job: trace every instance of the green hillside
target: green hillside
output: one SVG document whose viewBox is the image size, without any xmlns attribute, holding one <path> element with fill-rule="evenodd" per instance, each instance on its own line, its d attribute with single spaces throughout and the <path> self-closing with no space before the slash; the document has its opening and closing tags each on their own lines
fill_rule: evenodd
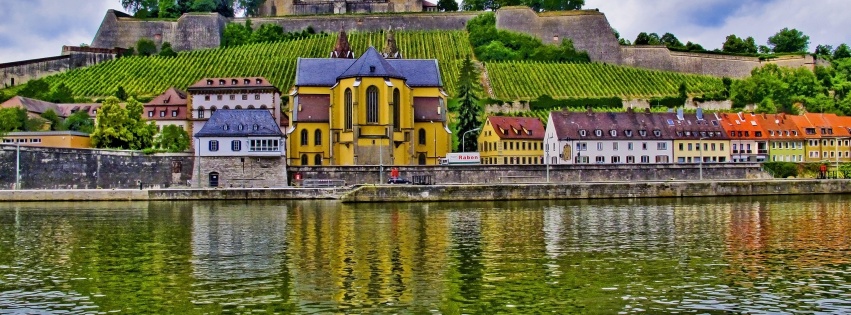
<svg viewBox="0 0 851 315">
<path fill-rule="evenodd" d="M 206 77 L 264 76 L 282 91 L 287 91 L 294 82 L 297 57 L 323 58 L 329 56 L 336 40 L 336 34 L 324 36 L 318 35 L 305 39 L 273 43 L 254 44 L 235 47 L 182 52 L 176 57 L 129 57 L 103 63 L 90 67 L 74 70 L 46 78 L 51 86 L 63 82 L 78 96 L 101 96 L 112 95 L 119 85 L 124 87 L 128 94 L 145 95 L 157 95 L 172 86 L 184 88 Z M 445 88 L 454 93 L 460 59 L 472 54 L 465 31 L 414 31 L 396 33 L 397 45 L 406 59 L 426 58 L 439 60 Z M 354 32 L 347 35 L 352 48 L 359 55 L 371 45 L 381 50 L 384 45 L 384 34 L 380 32 L 360 33 Z"/>
<path fill-rule="evenodd" d="M 48 77 L 47 81 L 54 86 L 62 81 L 78 96 L 97 97 L 113 95 L 118 86 L 122 86 L 131 95 L 150 96 L 159 94 L 171 86 L 184 88 L 206 77 L 264 76 L 284 92 L 293 85 L 297 57 L 327 57 L 334 46 L 337 34 L 333 34 L 275 43 L 256 44 L 234 47 L 182 52 L 176 57 L 128 57 Z M 531 62 L 487 62 L 486 69 L 495 98 L 505 100 L 528 100 L 546 94 L 556 98 L 614 97 L 631 98 L 642 98 L 677 95 L 679 84 L 686 82 L 690 94 L 696 95 L 724 90 L 720 78 L 647 70 L 595 63 L 581 64 Z M 446 90 L 451 95 L 455 94 L 459 69 L 462 59 L 472 53 L 467 33 L 463 31 L 398 31 L 396 35 L 397 44 L 406 59 L 431 58 L 438 59 Z M 371 45 L 381 50 L 384 45 L 384 32 L 355 33 L 349 33 L 349 42 L 358 55 Z"/>
<path fill-rule="evenodd" d="M 506 100 L 529 100 L 545 94 L 557 99 L 572 98 L 592 98 L 617 96 L 624 98 L 649 98 L 655 96 L 677 95 L 680 83 L 686 83 L 689 94 L 697 95 L 720 91 L 724 89 L 721 79 L 713 77 L 649 70 L 598 63 L 584 64 L 527 62 L 488 62 L 486 66 L 495 98 Z"/>
</svg>

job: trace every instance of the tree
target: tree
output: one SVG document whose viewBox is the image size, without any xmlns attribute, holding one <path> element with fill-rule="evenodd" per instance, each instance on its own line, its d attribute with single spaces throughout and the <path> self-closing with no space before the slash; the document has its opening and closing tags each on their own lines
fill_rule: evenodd
<svg viewBox="0 0 851 315">
<path fill-rule="evenodd" d="M 706 50 L 701 46 L 702 45 L 695 43 L 691 43 L 693 42 L 689 41 L 685 44 L 684 49 L 686 49 L 688 51 L 701 52 Z"/>
<path fill-rule="evenodd" d="M 51 109 L 49 109 L 40 115 L 44 119 L 48 122 L 50 122 L 50 130 L 62 130 L 63 128 L 62 122 L 60 118 L 56 112 Z"/>
<path fill-rule="evenodd" d="M 458 11 L 459 7 L 457 2 L 454 0 L 439 0 L 437 4 L 438 10 L 447 12 Z"/>
<path fill-rule="evenodd" d="M 132 136 L 127 125 L 128 120 L 127 111 L 119 105 L 119 99 L 114 97 L 110 97 L 102 104 L 97 113 L 97 119 L 98 123 L 90 137 L 93 146 L 99 148 L 113 148 L 124 149 L 129 148 L 129 143 Z"/>
<path fill-rule="evenodd" d="M 836 60 L 847 58 L 851 58 L 851 49 L 848 45 L 843 43 L 844 44 L 841 44 L 834 50 L 833 55 L 833 59 Z"/>
<path fill-rule="evenodd" d="M 225 27 L 222 37 L 222 43 L 221 43 L 223 47 L 233 47 L 250 43 L 252 30 L 251 25 L 251 20 L 247 19 L 244 26 L 237 23 L 228 23 Z"/>
<path fill-rule="evenodd" d="M 237 0 L 237 8 L 244 11 L 246 16 L 255 17 L 259 15 L 259 10 L 262 5 L 266 0 Z M 456 6 L 457 8 L 457 3 Z"/>
<path fill-rule="evenodd" d="M 94 131 L 94 123 L 86 111 L 76 111 L 67 118 L 65 120 L 62 124 L 62 129 L 66 130 L 75 131 L 81 132 L 89 134 Z"/>
<path fill-rule="evenodd" d="M 125 108 L 127 112 L 128 119 L 126 124 L 132 136 L 129 140 L 129 149 L 134 150 L 140 150 L 152 147 L 153 145 L 153 139 L 157 132 L 156 126 L 154 122 L 147 122 L 143 117 L 144 108 L 143 104 L 131 96 L 127 101 Z"/>
<path fill-rule="evenodd" d="M 541 7 L 539 11 L 556 11 L 575 10 L 579 10 L 585 4 L 585 0 L 541 0 Z M 534 9 L 534 4 L 528 5 Z"/>
<path fill-rule="evenodd" d="M 756 113 L 759 113 L 772 114 L 777 112 L 777 109 L 772 99 L 770 98 L 764 98 L 759 104 L 756 109 Z"/>
<path fill-rule="evenodd" d="M 169 152 L 184 152 L 189 148 L 190 142 L 190 138 L 186 130 L 175 125 L 166 125 L 156 139 L 156 146 Z"/>
<path fill-rule="evenodd" d="M 251 32 L 250 37 L 250 42 L 253 43 L 276 42 L 284 39 L 284 30 L 280 25 L 269 23 L 266 24 L 262 24 L 258 29 Z"/>
<path fill-rule="evenodd" d="M 159 55 L 163 57 L 176 57 L 177 53 L 173 50 L 171 44 L 168 42 L 164 42 L 162 45 L 161 51 L 160 51 Z"/>
<path fill-rule="evenodd" d="M 661 45 L 661 40 L 658 35 L 659 34 L 653 33 L 649 34 L 645 32 L 640 32 L 637 36 L 634 42 L 632 43 L 635 45 Z"/>
<path fill-rule="evenodd" d="M 732 53 L 739 53 L 756 54 L 758 50 L 753 37 L 748 37 L 745 39 L 740 38 L 733 34 L 727 36 L 725 41 L 722 46 L 722 51 Z"/>
<path fill-rule="evenodd" d="M 661 43 L 666 46 L 670 48 L 679 48 L 684 46 L 673 34 L 669 33 L 665 33 L 660 39 Z"/>
<path fill-rule="evenodd" d="M 150 56 L 156 54 L 157 52 L 156 44 L 151 40 L 146 38 L 142 38 L 137 41 L 136 46 L 136 52 L 141 56 Z"/>
<path fill-rule="evenodd" d="M 809 37 L 796 29 L 784 28 L 774 35 L 768 38 L 768 43 L 774 53 L 802 52 L 806 52 L 809 45 Z"/>
<path fill-rule="evenodd" d="M 23 89 L 22 89 L 16 94 L 19 96 L 31 98 L 41 99 L 45 97 L 50 91 L 50 87 L 48 83 L 42 79 L 38 79 L 27 82 Z"/>
<path fill-rule="evenodd" d="M 831 45 L 817 45 L 814 51 L 814 55 L 815 55 L 820 58 L 830 58 L 833 53 L 833 49 Z"/>
<path fill-rule="evenodd" d="M 123 101 L 127 100 L 127 96 L 128 96 L 123 86 L 119 86 L 116 91 L 114 96 L 118 99 L 118 100 Z"/>
<path fill-rule="evenodd" d="M 73 95 L 73 91 L 64 84 L 66 83 L 61 83 L 56 86 L 52 88 L 47 99 L 47 101 L 55 103 L 73 103 L 74 101 Z"/>
<path fill-rule="evenodd" d="M 14 108 L 0 108 L 0 137 L 4 136 L 9 132 L 22 130 L 22 126 L 23 127 L 19 118 L 19 114 L 20 108 L 12 107 Z M 27 114 L 24 112 L 25 116 Z"/>
<path fill-rule="evenodd" d="M 457 96 L 460 101 L 458 114 L 459 120 L 457 127 L 457 135 L 464 139 L 459 139 L 463 144 L 464 149 L 470 152 L 477 151 L 477 132 L 470 132 L 471 134 L 466 137 L 463 136 L 464 133 L 481 127 L 481 123 L 479 119 L 481 109 L 476 94 L 476 89 L 479 85 L 478 78 L 478 74 L 469 56 L 467 56 L 462 63 L 458 79 L 459 88 Z"/>
</svg>

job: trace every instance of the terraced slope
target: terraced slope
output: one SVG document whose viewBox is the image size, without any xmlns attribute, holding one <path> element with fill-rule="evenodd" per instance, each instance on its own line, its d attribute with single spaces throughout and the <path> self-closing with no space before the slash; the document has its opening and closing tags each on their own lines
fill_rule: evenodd
<svg viewBox="0 0 851 315">
<path fill-rule="evenodd" d="M 71 71 L 46 78 L 51 85 L 63 82 L 78 96 L 104 96 L 113 94 L 119 85 L 130 94 L 143 95 L 156 95 L 173 86 L 183 89 L 205 77 L 263 76 L 280 89 L 286 91 L 293 85 L 297 57 L 327 57 L 334 46 L 336 34 L 289 41 L 248 45 L 237 47 L 181 52 L 174 58 L 152 57 L 137 57 L 123 58 L 89 67 Z M 397 45 L 406 59 L 426 58 L 439 60 L 445 88 L 451 93 L 455 92 L 456 81 L 460 60 L 472 53 L 466 31 L 412 31 L 396 33 Z M 380 32 L 360 33 L 354 32 L 348 36 L 352 48 L 358 55 L 371 45 L 381 49 L 384 45 L 384 35 Z"/>
<path fill-rule="evenodd" d="M 527 100 L 534 99 L 541 95 L 546 94 L 556 99 L 618 96 L 625 99 L 677 95 L 680 84 L 686 82 L 689 94 L 696 95 L 724 90 L 721 78 L 641 69 L 598 63 L 582 64 L 525 62 L 490 62 L 485 64 L 496 99 L 508 100 Z"/>
</svg>

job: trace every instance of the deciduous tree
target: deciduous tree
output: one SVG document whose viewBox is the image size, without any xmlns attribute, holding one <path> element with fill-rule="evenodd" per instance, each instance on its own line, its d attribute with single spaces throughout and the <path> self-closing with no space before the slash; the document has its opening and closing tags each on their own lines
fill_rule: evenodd
<svg viewBox="0 0 851 315">
<path fill-rule="evenodd" d="M 457 2 L 454 0 L 439 0 L 437 4 L 437 7 L 439 11 L 451 12 L 458 11 L 459 7 Z"/>
<path fill-rule="evenodd" d="M 156 54 L 157 52 L 156 44 L 151 40 L 146 38 L 142 38 L 137 41 L 136 46 L 136 51 L 138 55 L 143 56 L 150 56 Z"/>
<path fill-rule="evenodd" d="M 94 131 L 94 123 L 86 111 L 76 111 L 67 118 L 65 120 L 62 124 L 64 130 L 76 131 L 85 133 L 89 134 Z"/>
<path fill-rule="evenodd" d="M 188 133 L 184 129 L 174 125 L 167 125 L 162 129 L 161 133 L 156 136 L 156 146 L 162 149 L 164 149 L 170 152 L 184 152 L 189 148 L 190 140 Z"/>
<path fill-rule="evenodd" d="M 753 37 L 748 37 L 745 39 L 740 38 L 733 34 L 727 36 L 725 41 L 722 46 L 722 51 L 726 52 L 735 53 L 743 53 L 756 54 L 758 50 Z"/>
<path fill-rule="evenodd" d="M 783 28 L 776 34 L 768 38 L 768 43 L 771 47 L 773 52 L 777 53 L 798 52 L 806 52 L 809 45 L 809 37 L 796 29 Z"/>
<path fill-rule="evenodd" d="M 848 45 L 843 43 L 843 44 L 839 45 L 833 52 L 833 59 L 835 60 L 847 58 L 851 58 L 851 49 Z"/>
</svg>

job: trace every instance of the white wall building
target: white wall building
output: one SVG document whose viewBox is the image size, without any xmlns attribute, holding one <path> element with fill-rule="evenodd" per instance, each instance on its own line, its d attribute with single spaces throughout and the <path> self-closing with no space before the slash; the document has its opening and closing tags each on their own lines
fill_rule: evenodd
<svg viewBox="0 0 851 315">
<path fill-rule="evenodd" d="M 263 77 L 247 77 L 245 78 L 208 78 L 200 80 L 188 88 L 191 100 L 191 111 L 190 116 L 193 123 L 193 130 L 197 132 L 202 129 L 204 125 L 217 110 L 226 109 L 266 109 L 273 117 L 281 132 L 285 129 L 289 118 L 282 119 L 280 91 Z"/>
<path fill-rule="evenodd" d="M 673 159 L 672 139 L 664 126 L 664 120 L 656 114 L 630 112 L 624 113 L 586 113 L 550 112 L 544 139 L 544 160 L 549 164 L 642 164 L 671 163 Z"/>
</svg>

